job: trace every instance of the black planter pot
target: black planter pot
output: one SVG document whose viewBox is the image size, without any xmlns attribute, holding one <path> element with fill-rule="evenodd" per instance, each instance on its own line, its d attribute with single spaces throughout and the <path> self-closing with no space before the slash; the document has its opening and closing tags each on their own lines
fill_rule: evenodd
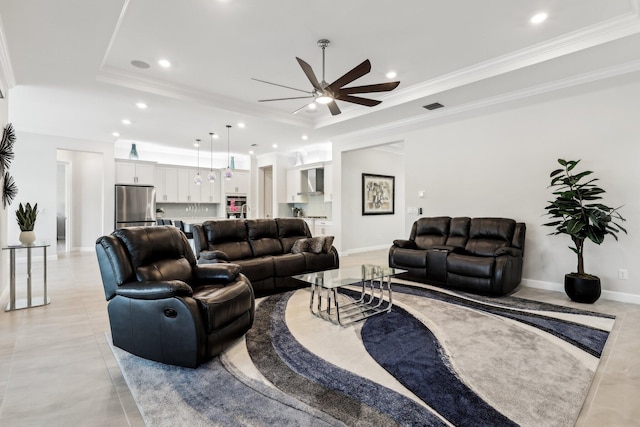
<svg viewBox="0 0 640 427">
<path fill-rule="evenodd" d="M 588 276 L 578 275 L 574 273 L 565 274 L 565 291 L 572 301 L 583 303 L 593 303 L 598 300 L 601 294 L 601 284 L 600 279 L 596 276 Z"/>
</svg>

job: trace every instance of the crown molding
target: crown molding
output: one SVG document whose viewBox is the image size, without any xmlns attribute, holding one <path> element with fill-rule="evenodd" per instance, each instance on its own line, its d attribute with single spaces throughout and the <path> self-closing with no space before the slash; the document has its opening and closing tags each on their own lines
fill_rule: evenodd
<svg viewBox="0 0 640 427">
<path fill-rule="evenodd" d="M 396 106 L 458 87 L 527 67 L 549 60 L 573 53 L 632 35 L 640 32 L 640 0 L 630 0 L 630 11 L 619 16 L 545 42 L 479 63 L 422 83 L 394 91 L 379 98 L 383 101 L 376 109 L 380 110 Z M 318 119 L 316 123 L 316 129 L 332 125 L 368 114 L 369 112 L 362 108 L 345 111 L 340 116 Z"/>
<path fill-rule="evenodd" d="M 440 109 L 423 116 L 417 116 L 344 134 L 332 139 L 336 141 L 374 135 L 378 137 L 382 133 L 394 131 L 405 131 L 412 130 L 425 123 L 460 114 L 526 98 L 556 91 L 626 74 L 640 71 L 640 59 L 623 64 L 558 80 L 548 83 L 542 84 L 473 102 L 455 107 Z"/>
</svg>

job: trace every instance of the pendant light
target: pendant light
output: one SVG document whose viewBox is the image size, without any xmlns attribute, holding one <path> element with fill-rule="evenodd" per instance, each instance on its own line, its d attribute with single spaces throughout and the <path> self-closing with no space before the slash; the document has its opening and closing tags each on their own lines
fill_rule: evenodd
<svg viewBox="0 0 640 427">
<path fill-rule="evenodd" d="M 225 180 L 229 180 L 231 179 L 233 175 L 232 171 L 230 167 L 230 131 L 231 125 L 226 125 L 228 132 L 228 165 L 226 169 L 224 174 L 225 176 Z"/>
<path fill-rule="evenodd" d="M 213 145 L 214 133 L 211 132 L 209 133 L 211 141 L 210 150 L 210 171 L 208 175 L 208 180 L 210 183 L 214 183 L 216 179 L 216 175 L 214 171 L 213 170 L 213 162 L 212 149 Z"/>
<path fill-rule="evenodd" d="M 194 183 L 197 185 L 201 185 L 202 181 L 202 177 L 200 176 L 199 161 L 199 155 L 200 139 L 196 139 L 196 143 L 193 145 L 197 147 L 197 173 L 194 178 Z"/>
</svg>

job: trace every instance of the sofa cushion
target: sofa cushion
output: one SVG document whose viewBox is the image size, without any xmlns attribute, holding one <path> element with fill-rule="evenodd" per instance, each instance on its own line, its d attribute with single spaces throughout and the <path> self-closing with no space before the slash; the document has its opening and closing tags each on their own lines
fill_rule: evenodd
<svg viewBox="0 0 640 427">
<path fill-rule="evenodd" d="M 296 253 L 290 253 L 288 254 L 284 254 L 273 258 L 274 269 L 276 277 L 285 277 L 297 275 L 306 272 L 306 264 L 304 256 L 302 253 L 294 254 Z"/>
<path fill-rule="evenodd" d="M 396 248 L 393 252 L 393 260 L 394 264 L 402 268 L 407 267 L 415 267 L 426 268 L 427 262 L 427 250 L 417 249 L 412 249 Z"/>
<path fill-rule="evenodd" d="M 435 217 L 433 218 L 421 218 L 416 221 L 416 226 L 414 240 L 418 248 L 423 249 L 427 249 L 435 245 L 445 245 L 449 231 L 450 217 Z"/>
<path fill-rule="evenodd" d="M 269 256 L 264 256 L 266 257 L 250 258 L 234 261 L 234 263 L 240 265 L 242 268 L 242 273 L 248 277 L 251 282 L 273 277 L 275 276 L 275 272 L 273 260 L 273 257 Z"/>
<path fill-rule="evenodd" d="M 462 276 L 477 277 L 492 278 L 495 262 L 495 258 L 491 257 L 481 257 L 469 255 L 465 255 L 452 253 L 447 258 L 447 271 Z"/>
<path fill-rule="evenodd" d="M 449 234 L 446 245 L 450 246 L 462 248 L 466 246 L 469 236 L 469 230 L 471 219 L 468 217 L 457 217 L 451 219 Z"/>
<path fill-rule="evenodd" d="M 137 267 L 135 270 L 138 281 L 150 281 L 173 280 L 178 280 L 188 282 L 192 280 L 192 265 L 184 258 L 177 259 L 169 259 L 159 260 L 147 265 Z"/>
<path fill-rule="evenodd" d="M 513 236 L 515 228 L 515 221 L 511 219 L 501 218 L 475 218 L 471 220 L 469 235 L 469 239 L 465 247 L 465 251 L 471 254 L 482 256 L 493 256 L 499 248 L 510 246 Z"/>
<path fill-rule="evenodd" d="M 278 234 L 282 247 L 283 253 L 287 253 L 291 252 L 291 249 L 296 241 L 303 238 L 307 238 L 312 237 L 307 224 L 303 219 L 295 218 L 277 218 L 275 219 L 277 226 Z"/>
<path fill-rule="evenodd" d="M 278 255 L 283 254 L 282 246 L 278 236 L 277 226 L 275 220 L 271 219 L 253 219 L 246 221 L 248 237 L 252 250 L 254 256 L 258 257 L 268 255 Z"/>
<path fill-rule="evenodd" d="M 253 256 L 252 250 L 248 240 L 247 232 L 244 220 L 218 220 L 214 221 L 207 221 L 201 224 L 208 243 L 208 250 L 219 250 L 225 253 L 231 261 L 249 258 Z"/>
</svg>

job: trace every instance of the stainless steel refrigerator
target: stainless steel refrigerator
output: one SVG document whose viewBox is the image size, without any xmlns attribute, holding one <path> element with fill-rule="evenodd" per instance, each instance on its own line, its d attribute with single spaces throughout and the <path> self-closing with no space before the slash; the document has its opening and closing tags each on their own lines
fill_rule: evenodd
<svg viewBox="0 0 640 427">
<path fill-rule="evenodd" d="M 156 210 L 155 187 L 151 186 L 125 185 L 115 185 L 115 229 L 132 226 L 147 226 L 156 224 Z"/>
</svg>

